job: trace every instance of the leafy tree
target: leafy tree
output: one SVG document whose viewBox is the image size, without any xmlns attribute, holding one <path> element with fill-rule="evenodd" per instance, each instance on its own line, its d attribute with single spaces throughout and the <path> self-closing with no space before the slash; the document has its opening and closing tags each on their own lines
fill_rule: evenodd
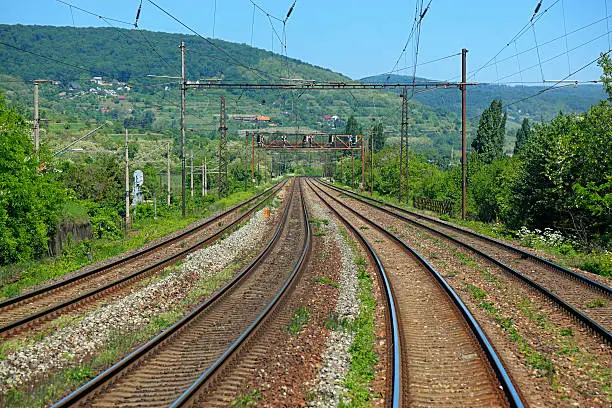
<svg viewBox="0 0 612 408">
<path fill-rule="evenodd" d="M 30 139 L 30 129 L 24 117 L 6 104 L 4 97 L 0 94 L 0 144 L 2 151 L 0 158 L 0 265 L 29 259 L 43 255 L 47 249 L 48 236 L 54 230 L 57 217 L 64 200 L 65 194 L 62 188 L 54 181 L 51 173 L 43 171 L 41 163 L 33 153 L 33 145 Z M 49 156 L 40 150 L 39 157 L 48 163 Z"/>
<path fill-rule="evenodd" d="M 353 115 L 351 115 L 347 121 L 344 134 L 355 135 L 362 134 L 363 132 L 361 127 Z"/>
<path fill-rule="evenodd" d="M 384 136 L 383 132 L 384 130 L 382 122 L 377 123 L 372 130 L 373 132 L 372 137 L 373 135 L 374 145 L 374 152 L 379 151 L 384 147 L 385 143 Z"/>
<path fill-rule="evenodd" d="M 608 96 L 608 101 L 612 103 L 612 62 L 609 56 L 609 52 L 607 53 L 602 53 L 598 61 L 598 63 L 603 71 L 603 75 L 600 77 L 604 85 L 604 89 Z"/>
<path fill-rule="evenodd" d="M 493 100 L 489 108 L 485 109 L 482 114 L 479 123 L 476 136 L 471 145 L 474 150 L 485 163 L 490 163 L 494 160 L 503 157 L 503 150 L 505 134 L 505 127 L 507 115 L 502 112 L 502 100 Z"/>
<path fill-rule="evenodd" d="M 527 141 L 531 133 L 531 129 L 529 123 L 528 118 L 524 118 L 521 126 L 516 132 L 516 140 L 514 150 L 514 154 L 518 154 L 523 146 Z"/>
</svg>

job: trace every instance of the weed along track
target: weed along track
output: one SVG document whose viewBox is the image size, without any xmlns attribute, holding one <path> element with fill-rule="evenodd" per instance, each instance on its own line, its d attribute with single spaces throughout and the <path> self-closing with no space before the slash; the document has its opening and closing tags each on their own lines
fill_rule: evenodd
<svg viewBox="0 0 612 408">
<path fill-rule="evenodd" d="M 94 268 L 87 272 L 5 301 L 0 303 L 0 335 L 5 337 L 19 334 L 25 330 L 40 328 L 43 323 L 65 313 L 98 305 L 101 300 L 114 296 L 119 296 L 132 289 L 136 283 L 145 278 L 161 271 L 166 267 L 184 258 L 187 254 L 213 242 L 249 217 L 259 206 L 280 189 L 278 185 L 234 207 L 215 217 L 180 234 L 104 266 Z"/>
<path fill-rule="evenodd" d="M 56 403 L 56 407 L 73 406 L 159 406 L 180 405 L 198 394 L 201 386 L 217 375 L 221 375 L 222 369 L 230 356 L 238 350 L 283 296 L 306 259 L 310 246 L 310 234 L 299 182 L 295 182 L 289 196 L 285 200 L 283 217 L 273 237 L 264 250 L 245 268 L 228 283 L 178 322 L 78 390 Z"/>
<path fill-rule="evenodd" d="M 440 236 L 456 247 L 463 247 L 500 267 L 529 286 L 539 291 L 569 313 L 588 329 L 592 331 L 610 345 L 612 341 L 612 288 L 582 275 L 509 245 L 419 214 L 379 202 L 375 205 L 371 204 L 373 200 L 326 184 L 325 189 L 335 195 L 342 194 L 339 199 L 355 208 L 385 221 L 386 226 L 398 225 L 407 223 L 428 235 Z"/>
<path fill-rule="evenodd" d="M 345 205 L 318 187 L 311 184 L 314 193 L 341 217 L 343 221 L 358 230 L 377 255 L 384 269 L 397 304 L 401 351 L 401 406 L 484 406 L 523 406 L 521 399 L 499 358 L 473 317 L 455 293 L 423 258 L 394 235 L 349 206 Z"/>
</svg>

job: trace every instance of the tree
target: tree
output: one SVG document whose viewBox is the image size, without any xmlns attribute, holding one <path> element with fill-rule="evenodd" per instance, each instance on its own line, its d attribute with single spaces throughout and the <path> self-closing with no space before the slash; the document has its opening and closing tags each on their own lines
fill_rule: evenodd
<svg viewBox="0 0 612 408">
<path fill-rule="evenodd" d="M 45 172 L 41 163 L 33 153 L 33 145 L 30 139 L 30 128 L 25 118 L 5 103 L 4 97 L 0 94 L 0 144 L 2 151 L 0 158 L 0 264 L 4 264 L 26 260 L 43 255 L 46 251 L 48 238 L 55 228 L 57 217 L 63 203 L 65 195 L 64 189 L 54 180 L 51 172 Z M 38 153 L 44 163 L 49 163 L 50 155 L 42 148 Z"/>
<path fill-rule="evenodd" d="M 377 123 L 372 130 L 372 135 L 374 143 L 374 151 L 376 152 L 382 150 L 385 144 L 384 136 L 383 134 L 383 130 L 384 130 L 382 122 Z"/>
<path fill-rule="evenodd" d="M 362 134 L 362 129 L 353 115 L 351 115 L 347 121 L 345 129 L 345 134 L 351 135 L 355 135 Z"/>
<path fill-rule="evenodd" d="M 516 132 L 516 140 L 514 150 L 514 155 L 518 154 L 529 138 L 531 133 L 531 129 L 527 118 L 524 118 L 521 126 Z"/>
<path fill-rule="evenodd" d="M 609 56 L 609 52 L 607 53 L 602 53 L 598 61 L 598 65 L 602 68 L 603 72 L 601 79 L 604 85 L 604 89 L 608 96 L 608 101 L 612 103 L 612 62 Z"/>
<path fill-rule="evenodd" d="M 474 150 L 479 156 L 481 160 L 486 163 L 490 163 L 494 160 L 502 157 L 505 134 L 505 127 L 507 115 L 502 112 L 502 100 L 493 100 L 489 108 L 484 110 L 480 119 L 476 137 L 473 141 L 471 145 Z"/>
</svg>

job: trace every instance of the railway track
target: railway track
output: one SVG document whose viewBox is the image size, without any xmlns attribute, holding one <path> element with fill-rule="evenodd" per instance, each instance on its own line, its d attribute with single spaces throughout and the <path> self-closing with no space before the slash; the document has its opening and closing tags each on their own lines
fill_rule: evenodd
<svg viewBox="0 0 612 408">
<path fill-rule="evenodd" d="M 546 296 L 567 312 L 583 325 L 609 344 L 612 344 L 612 290 L 608 286 L 523 250 L 479 234 L 391 205 L 375 200 L 323 183 L 326 187 L 346 196 L 359 208 L 374 208 L 381 212 L 413 225 L 420 229 L 437 235 L 484 257 Z M 587 307 L 600 302 L 599 307 Z"/>
<path fill-rule="evenodd" d="M 165 267 L 183 258 L 189 253 L 210 244 L 251 215 L 258 207 L 281 188 L 279 184 L 203 223 L 165 240 L 108 264 L 93 268 L 86 272 L 4 301 L 0 303 L 0 336 L 5 337 L 16 335 L 28 330 L 39 328 L 47 321 L 72 310 L 96 306 L 103 297 L 129 290 L 139 281 L 160 271 Z"/>
<path fill-rule="evenodd" d="M 256 330 L 291 288 L 294 279 L 304 264 L 310 249 L 310 229 L 306 210 L 298 181 L 286 201 L 282 219 L 272 238 L 264 250 L 230 282 L 178 322 L 91 381 L 55 404 L 54 407 L 79 406 L 178 406 L 190 401 L 208 383 L 223 371 L 224 366 Z"/>
<path fill-rule="evenodd" d="M 372 249 L 385 273 L 397 303 L 401 351 L 401 389 L 398 406 L 523 406 L 521 399 L 502 363 L 476 321 L 457 295 L 438 273 L 416 252 L 393 234 L 314 184 L 310 184 L 313 191 L 343 222 L 359 234 Z"/>
</svg>

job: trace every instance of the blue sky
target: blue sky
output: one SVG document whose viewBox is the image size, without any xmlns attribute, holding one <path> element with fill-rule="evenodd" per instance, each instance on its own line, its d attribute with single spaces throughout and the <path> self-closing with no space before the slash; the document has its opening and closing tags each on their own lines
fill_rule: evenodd
<svg viewBox="0 0 612 408">
<path fill-rule="evenodd" d="M 468 49 L 468 71 L 473 72 L 502 50 L 496 61 L 469 79 L 481 82 L 537 82 L 562 79 L 610 48 L 612 19 L 605 19 L 606 15 L 612 15 L 612 0 L 543 0 L 539 13 L 543 16 L 515 42 L 505 45 L 529 22 L 538 0 L 497 1 L 493 0 L 433 0 L 421 26 L 418 62 L 425 62 L 458 53 L 464 47 Z M 414 21 L 415 1 L 338 1 L 298 0 L 286 26 L 288 55 L 356 78 L 391 71 L 400 55 Z M 256 9 L 253 25 L 253 3 L 249 0 L 154 0 L 157 4 L 206 37 L 214 37 L 235 42 L 252 44 L 257 47 L 280 52 L 281 46 L 265 14 Z M 54 0 L 0 0 L 0 24 L 11 24 L 75 26 L 109 26 L 104 21 Z M 103 16 L 129 22 L 134 21 L 140 0 L 64 0 L 69 3 Z M 186 33 L 186 29 L 161 12 L 147 0 L 143 0 L 139 26 L 147 30 Z M 455 79 L 460 72 L 460 57 L 456 56 L 442 61 L 417 67 L 417 75 L 440 80 Z M 294 0 L 253 0 L 273 16 L 283 19 Z M 584 81 L 598 79 L 601 70 L 594 64 L 570 78 Z M 400 58 L 397 68 L 412 66 L 415 44 L 411 42 L 404 57 Z M 603 20 L 577 32 L 546 45 L 540 45 L 599 20 Z M 534 31 L 539 45 L 539 60 L 536 50 L 527 51 L 535 46 Z M 282 35 L 283 23 L 275 22 L 275 29 Z M 413 74 L 411 67 L 398 73 Z M 119 23 L 112 23 L 119 27 L 131 28 Z M 573 48 L 568 57 L 564 52 Z M 522 53 L 518 58 L 514 57 L 517 51 Z"/>
</svg>

